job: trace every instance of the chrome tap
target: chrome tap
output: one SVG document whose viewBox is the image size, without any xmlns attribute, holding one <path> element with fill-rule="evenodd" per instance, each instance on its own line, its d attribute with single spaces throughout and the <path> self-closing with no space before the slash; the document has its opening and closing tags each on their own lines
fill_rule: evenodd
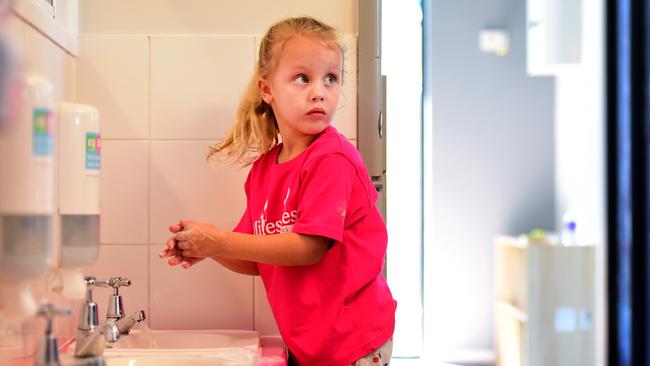
<svg viewBox="0 0 650 366">
<path fill-rule="evenodd" d="M 128 334 L 133 326 L 137 323 L 144 321 L 146 318 L 144 311 L 140 310 L 135 312 L 128 316 L 123 317 L 115 322 L 121 334 Z"/>
<path fill-rule="evenodd" d="M 122 297 L 119 293 L 119 287 L 128 287 L 132 284 L 129 279 L 118 277 L 113 277 L 108 280 L 108 287 L 113 288 L 113 294 L 110 295 L 108 308 L 106 316 L 107 320 L 113 320 L 118 327 L 121 334 L 128 334 L 133 326 L 137 323 L 145 320 L 146 318 L 144 311 L 140 310 L 135 312 L 129 316 L 125 316 Z"/>
<path fill-rule="evenodd" d="M 46 317 L 46 323 L 45 334 L 41 344 L 39 345 L 34 364 L 37 366 L 60 366 L 57 338 L 52 333 L 52 321 L 54 316 L 65 315 L 70 315 L 70 309 L 60 309 L 49 303 L 45 303 L 39 307 L 37 314 L 39 316 Z"/>
<path fill-rule="evenodd" d="M 120 334 L 119 329 L 112 319 L 111 319 L 100 325 L 98 319 L 97 305 L 93 300 L 93 290 L 95 286 L 105 287 L 109 287 L 109 280 L 96 280 L 94 276 L 85 276 L 86 288 L 86 300 L 82 305 L 79 316 L 77 328 L 77 332 L 75 352 L 75 357 L 94 357 L 101 356 L 105 347 L 106 342 L 114 342 L 118 340 Z"/>
</svg>

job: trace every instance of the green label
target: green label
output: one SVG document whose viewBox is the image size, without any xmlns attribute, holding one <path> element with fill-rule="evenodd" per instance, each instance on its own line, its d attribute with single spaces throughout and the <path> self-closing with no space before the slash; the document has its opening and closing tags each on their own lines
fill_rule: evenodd
<svg viewBox="0 0 650 366">
<path fill-rule="evenodd" d="M 101 135 L 96 132 L 87 132 L 85 136 L 85 162 L 86 170 L 100 170 L 101 164 Z"/>
</svg>

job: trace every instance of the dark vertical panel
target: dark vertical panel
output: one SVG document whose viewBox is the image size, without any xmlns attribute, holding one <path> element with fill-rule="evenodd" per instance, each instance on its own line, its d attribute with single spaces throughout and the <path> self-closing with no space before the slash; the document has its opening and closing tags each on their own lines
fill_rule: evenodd
<svg viewBox="0 0 650 366">
<path fill-rule="evenodd" d="M 640 133 L 644 138 L 643 152 L 643 187 L 644 197 L 642 201 L 644 205 L 643 209 L 644 215 L 642 225 L 644 229 L 643 236 L 644 250 L 642 268 L 644 269 L 643 280 L 643 316 L 644 314 L 641 342 L 640 346 L 644 351 L 644 365 L 650 365 L 650 359 L 650 278 L 650 194 L 648 193 L 650 189 L 650 64 L 650 20 L 650 1 L 646 0 L 643 3 L 643 7 L 640 12 L 640 22 L 642 26 L 641 32 L 643 36 L 642 45 L 642 53 L 643 57 L 641 64 L 643 68 L 642 89 L 642 103 L 643 107 L 642 126 Z"/>
<path fill-rule="evenodd" d="M 618 135 L 616 125 L 618 110 L 617 96 L 618 84 L 617 78 L 618 62 L 617 54 L 618 44 L 618 34 L 617 1 L 609 0 L 606 3 L 606 84 L 607 118 L 607 212 L 608 239 L 607 252 L 607 296 L 609 300 L 607 306 L 607 317 L 608 321 L 607 330 L 608 337 L 607 364 L 612 366 L 617 365 L 620 358 L 618 342 L 620 329 L 619 321 L 619 287 L 617 282 L 619 270 L 619 256 L 616 237 L 616 223 L 618 219 L 616 212 L 618 185 L 617 175 L 618 167 L 617 157 L 618 145 Z"/>
<path fill-rule="evenodd" d="M 649 49 L 648 0 L 609 0 L 607 4 L 608 43 L 607 56 L 608 88 L 608 176 L 609 180 L 608 205 L 609 247 L 608 251 L 609 313 L 609 365 L 649 365 L 648 353 L 650 333 L 648 321 L 649 283 L 648 259 L 650 242 L 649 202 L 648 189 L 650 166 L 650 124 L 648 120 L 649 99 L 648 56 Z"/>
</svg>

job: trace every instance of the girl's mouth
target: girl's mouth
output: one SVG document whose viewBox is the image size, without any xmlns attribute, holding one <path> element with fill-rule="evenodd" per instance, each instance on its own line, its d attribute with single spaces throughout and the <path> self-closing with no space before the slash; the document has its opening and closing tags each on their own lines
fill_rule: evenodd
<svg viewBox="0 0 650 366">
<path fill-rule="evenodd" d="M 307 113 L 308 115 L 317 117 L 318 116 L 323 116 L 326 114 L 323 108 L 313 108 Z"/>
</svg>

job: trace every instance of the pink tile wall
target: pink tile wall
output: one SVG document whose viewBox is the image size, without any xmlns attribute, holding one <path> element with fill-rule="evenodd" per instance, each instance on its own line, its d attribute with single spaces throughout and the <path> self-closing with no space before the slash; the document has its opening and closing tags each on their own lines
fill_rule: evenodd
<svg viewBox="0 0 650 366">
<path fill-rule="evenodd" d="M 132 244 L 147 245 L 149 241 L 149 184 L 150 144 L 149 140 L 116 140 L 104 139 L 102 147 L 102 163 L 100 179 L 100 198 L 101 202 L 100 231 L 100 238 L 102 244 Z"/>
<path fill-rule="evenodd" d="M 145 36 L 79 36 L 79 47 L 77 85 L 77 100 L 82 103 L 86 103 L 96 106 L 100 112 L 100 116 L 102 135 L 104 139 L 149 139 L 149 38 Z"/>
<path fill-rule="evenodd" d="M 233 273 L 214 263 L 202 263 L 189 270 L 169 266 L 157 256 L 169 234 L 166 227 L 182 218 L 206 220 L 229 230 L 235 225 L 244 209 L 245 199 L 242 188 L 248 170 L 225 165 L 207 164 L 205 154 L 209 145 L 226 133 L 239 95 L 233 91 L 243 89 L 252 64 L 253 37 L 174 37 L 120 36 L 81 36 L 78 81 L 78 100 L 99 106 L 104 138 L 101 180 L 101 247 L 98 261 L 83 272 L 100 277 L 125 276 L 132 280 L 132 287 L 123 290 L 127 313 L 143 308 L 153 329 L 178 329 L 223 328 L 254 329 L 254 278 Z M 104 307 L 109 292 L 97 288 L 95 298 L 100 307 Z M 229 58 L 220 57 L 224 49 L 233 51 Z M 232 72 L 232 68 L 241 68 L 244 72 Z"/>
<path fill-rule="evenodd" d="M 229 230 L 235 227 L 245 209 L 245 195 L 243 188 L 249 168 L 217 163 L 208 164 L 205 158 L 210 141 L 151 141 L 151 179 L 149 188 L 150 196 L 150 244 L 164 244 L 169 237 L 168 226 L 177 222 L 181 219 L 187 219 L 207 221 L 220 228 Z"/>
<path fill-rule="evenodd" d="M 213 329 L 217 328 L 232 329 L 254 329 L 253 308 L 253 277 L 235 273 L 209 259 L 205 260 L 186 270 L 178 266 L 171 267 L 164 261 L 159 259 L 158 254 L 165 246 L 159 245 L 151 245 L 149 258 L 151 262 L 150 281 L 151 327 L 155 329 Z"/>
<path fill-rule="evenodd" d="M 253 53 L 254 38 L 245 36 L 174 36 L 170 37 L 157 36 L 151 38 L 151 139 L 210 139 L 214 140 L 225 136 L 229 128 L 241 94 L 247 85 L 254 65 Z"/>
</svg>

